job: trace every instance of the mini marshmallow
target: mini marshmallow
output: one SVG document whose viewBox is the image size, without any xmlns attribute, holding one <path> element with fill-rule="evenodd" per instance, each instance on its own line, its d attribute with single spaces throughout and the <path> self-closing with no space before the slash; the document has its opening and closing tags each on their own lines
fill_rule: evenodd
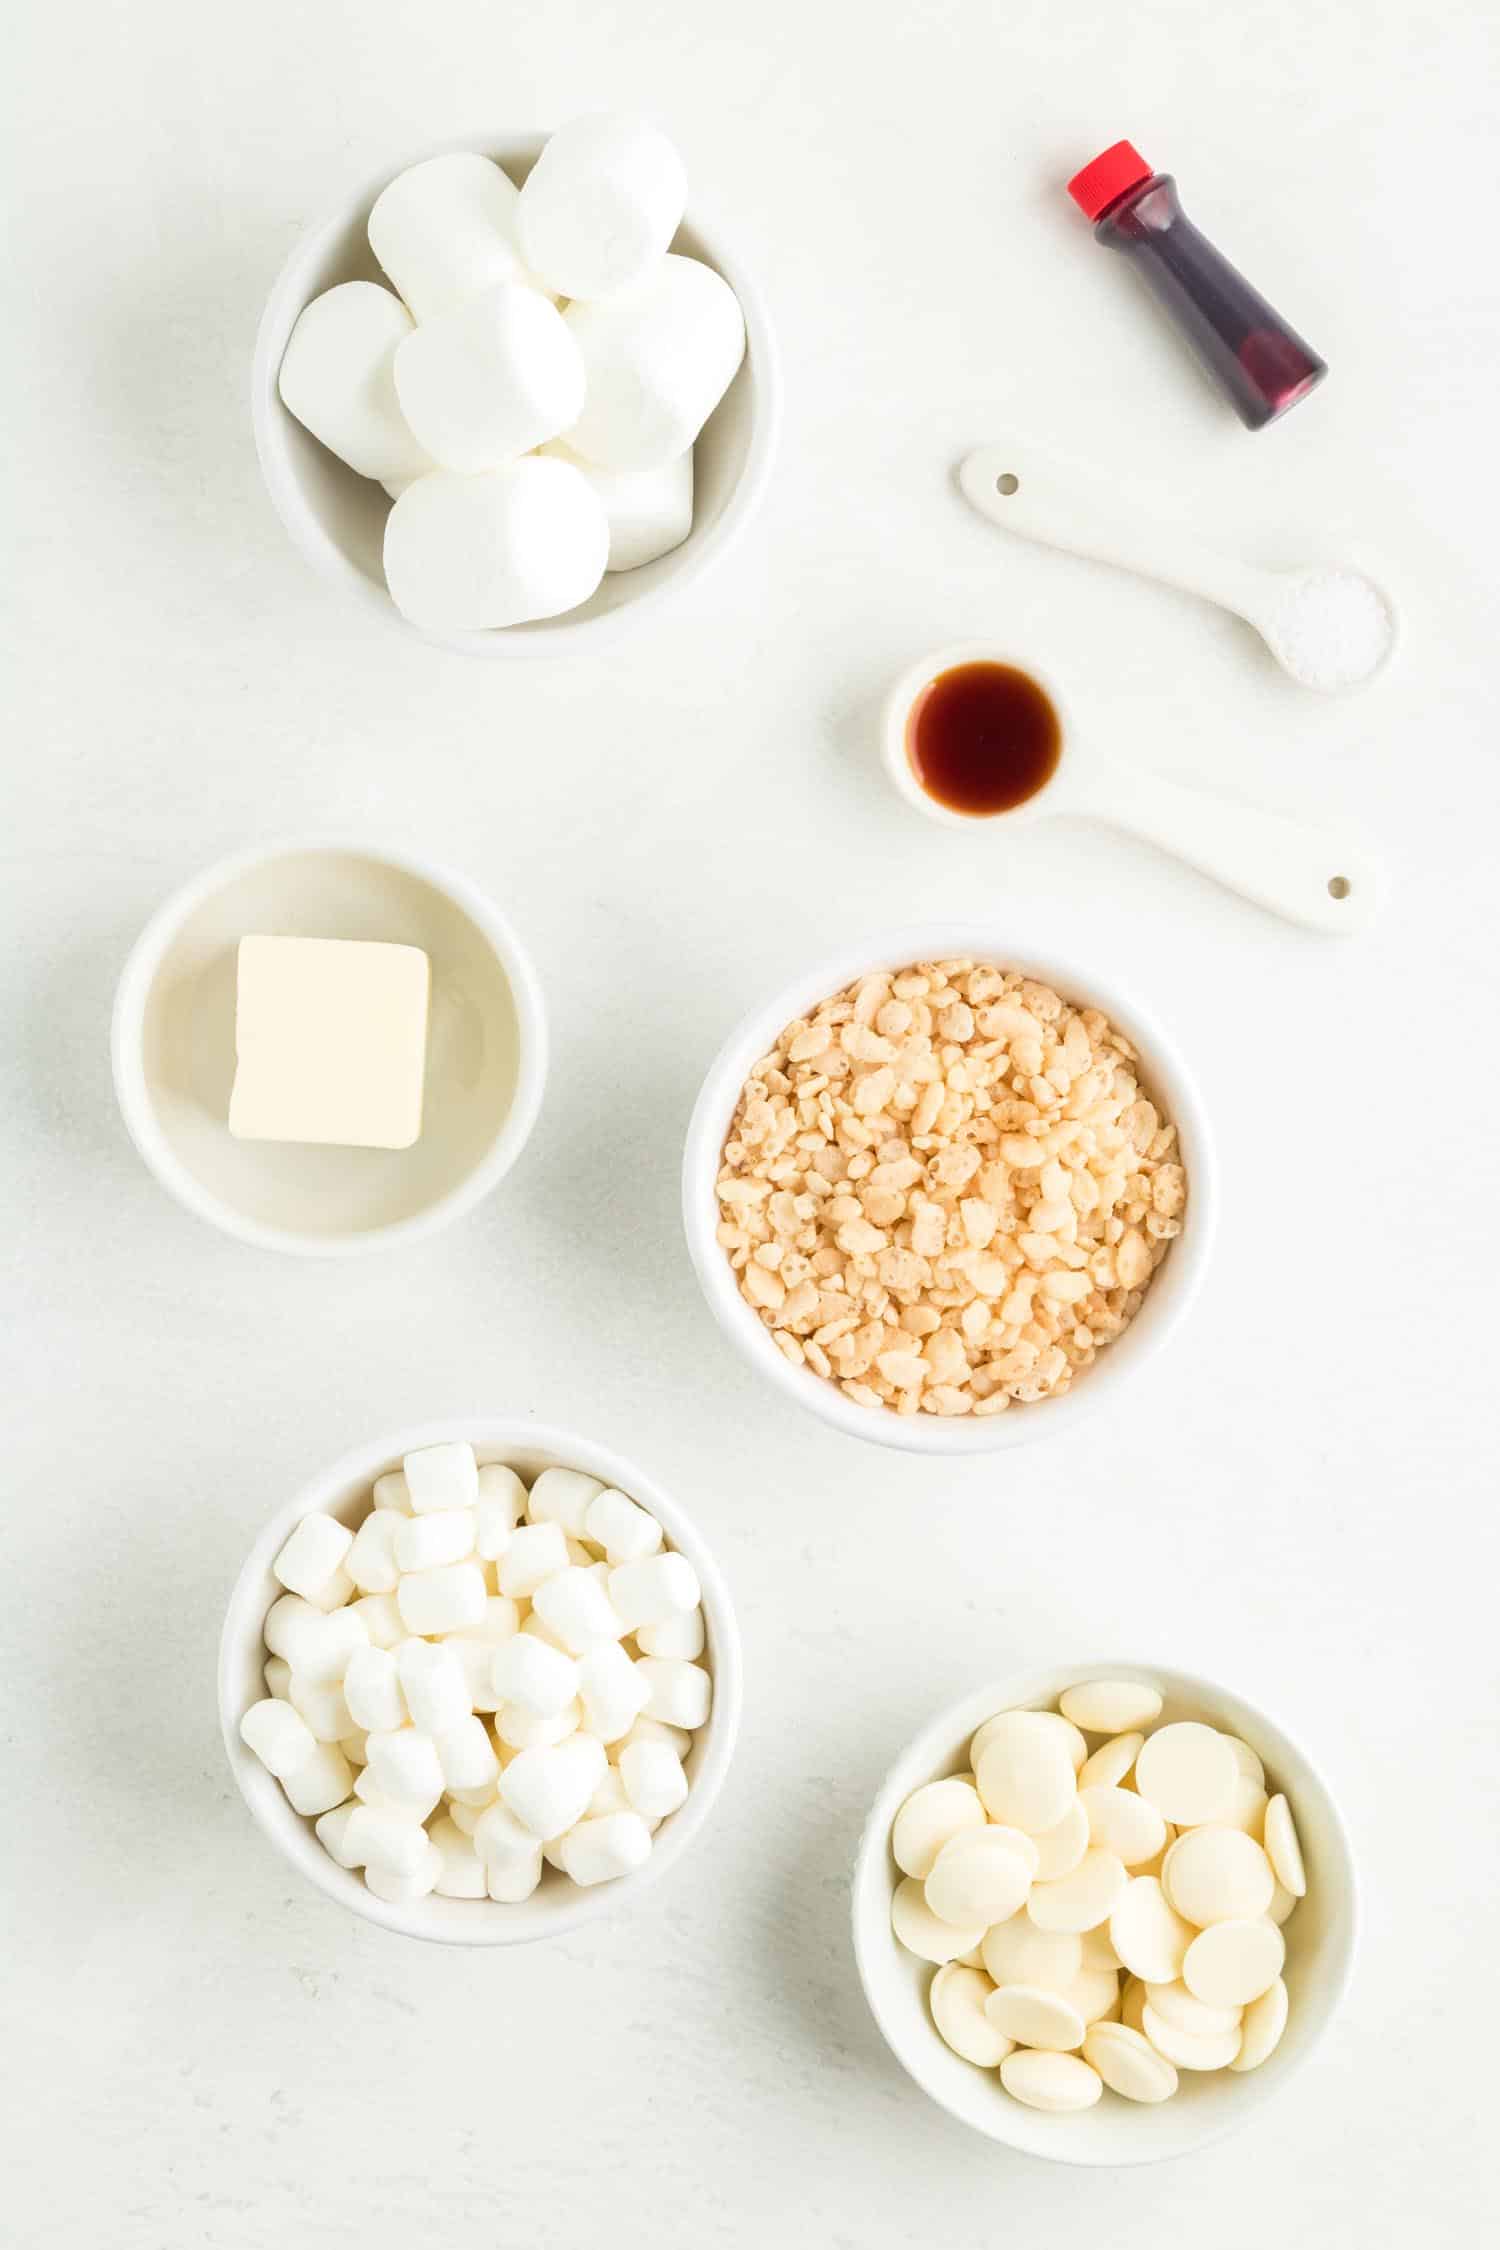
<svg viewBox="0 0 1500 2250">
<path fill-rule="evenodd" d="M 497 282 L 525 277 L 515 233 L 518 191 L 500 167 L 477 153 L 458 152 L 429 159 L 403 172 L 382 191 L 370 213 L 367 235 L 377 260 L 416 319 L 425 322 L 455 303 Z"/>
<path fill-rule="evenodd" d="M 351 1612 L 363 1623 L 370 1644 L 384 1650 L 392 1649 L 407 1635 L 393 1592 L 389 1594 L 372 1594 L 361 1598 L 352 1605 Z"/>
<path fill-rule="evenodd" d="M 657 1741 L 638 1741 L 627 1745 L 620 1754 L 619 1767 L 621 1782 L 631 1808 L 645 1819 L 658 1820 L 667 1817 L 684 1803 L 688 1794 L 688 1782 L 681 1760 L 669 1744 Z"/>
<path fill-rule="evenodd" d="M 316 1752 L 317 1742 L 303 1719 L 289 1702 L 269 1697 L 252 1705 L 241 1718 L 239 1732 L 241 1739 L 275 1778 L 285 1780 L 308 1762 Z"/>
<path fill-rule="evenodd" d="M 686 1728 L 667 1723 L 644 1714 L 636 1720 L 626 1736 L 618 1743 L 612 1746 L 617 1761 L 626 1745 L 638 1741 L 662 1741 L 668 1743 L 680 1758 L 685 1758 L 692 1745 L 692 1733 Z"/>
<path fill-rule="evenodd" d="M 409 1489 L 403 1472 L 396 1471 L 384 1474 L 375 1480 L 373 1488 L 373 1505 L 375 1509 L 410 1515 L 412 1511 Z"/>
<path fill-rule="evenodd" d="M 481 1566 L 470 1560 L 401 1578 L 395 1598 L 407 1633 L 423 1636 L 473 1629 L 484 1621 L 487 1595 Z"/>
<path fill-rule="evenodd" d="M 514 1470 L 502 1464 L 485 1464 L 479 1468 L 476 1528 L 476 1551 L 482 1560 L 495 1561 L 504 1553 L 512 1533 L 525 1514 L 527 1499 L 526 1487 Z"/>
<path fill-rule="evenodd" d="M 340 1684 L 307 1681 L 294 1672 L 289 1691 L 289 1698 L 317 1742 L 336 1743 L 351 1730 L 354 1721 Z"/>
<path fill-rule="evenodd" d="M 548 289 L 565 297 L 591 299 L 607 296 L 640 280 L 666 252 L 683 217 L 687 194 L 686 172 L 674 146 L 646 119 L 619 113 L 578 117 L 552 134 L 521 190 L 515 215 L 516 235 L 525 264 Z"/>
<path fill-rule="evenodd" d="M 437 1733 L 434 1738 L 445 1787 L 449 1790 L 478 1791 L 486 1788 L 497 1780 L 500 1769 L 492 1741 L 482 1719 L 470 1714 L 453 1727 Z"/>
<path fill-rule="evenodd" d="M 340 1738 L 338 1746 L 342 1751 L 353 1767 L 363 1768 L 367 1761 L 367 1732 L 357 1728 Z"/>
<path fill-rule="evenodd" d="M 586 1887 L 624 1875 L 643 1865 L 651 1854 L 652 1836 L 643 1819 L 635 1812 L 629 1811 L 581 1820 L 564 1838 L 559 1850 L 560 1865 L 577 1886 Z"/>
<path fill-rule="evenodd" d="M 470 1634 L 455 1634 L 447 1637 L 443 1645 L 453 1653 L 463 1669 L 466 1691 L 472 1711 L 489 1714 L 498 1710 L 502 1699 L 493 1689 L 491 1670 L 495 1644 Z"/>
<path fill-rule="evenodd" d="M 325 1615 L 298 1595 L 284 1595 L 273 1604 L 264 1623 L 263 1634 L 267 1648 L 290 1663 L 293 1673 L 312 1683 L 329 1684 L 340 1680 L 355 1649 L 369 1642 L 368 1626 L 352 1608 Z"/>
<path fill-rule="evenodd" d="M 617 1767 L 609 1765 L 588 1805 L 586 1817 L 601 1817 L 607 1814 L 632 1809 Z"/>
<path fill-rule="evenodd" d="M 499 1704 L 516 1706 L 523 1713 L 540 1718 L 553 1717 L 565 1710 L 578 1694 L 578 1667 L 570 1655 L 564 1654 L 536 1636 L 520 1633 L 494 1650 L 490 1679 Z"/>
<path fill-rule="evenodd" d="M 570 1538 L 581 1539 L 586 1536 L 586 1520 L 589 1507 L 604 1488 L 600 1480 L 579 1471 L 563 1468 L 549 1468 L 541 1473 L 534 1482 L 528 1500 L 528 1513 L 533 1524 L 556 1523 Z"/>
<path fill-rule="evenodd" d="M 303 309 L 292 331 L 279 369 L 278 388 L 285 407 L 326 447 L 360 475 L 377 480 L 421 476 L 432 463 L 408 427 L 398 402 L 393 373 L 396 348 L 414 327 L 408 309 L 390 291 L 371 281 L 349 281 L 328 290 Z"/>
<path fill-rule="evenodd" d="M 671 1551 L 613 1569 L 609 1576 L 609 1597 L 628 1633 L 661 1622 L 673 1614 L 690 1611 L 700 1605 L 701 1591 L 695 1571 L 685 1557 Z"/>
<path fill-rule="evenodd" d="M 603 1743 L 611 1744 L 627 1734 L 646 1704 L 651 1687 L 618 1641 L 608 1640 L 597 1643 L 581 1657 L 577 1668 L 579 1693 L 586 1729 Z"/>
<path fill-rule="evenodd" d="M 479 1816 L 472 1830 L 474 1848 L 485 1861 L 494 1864 L 528 1858 L 537 1851 L 537 1838 L 502 1802 L 497 1800 Z"/>
<path fill-rule="evenodd" d="M 745 351 L 744 320 L 733 290 L 716 271 L 697 260 L 669 254 L 642 282 L 607 300 L 572 304 L 563 316 L 581 350 L 586 374 L 586 396 L 579 419 L 564 433 L 571 451 L 603 468 L 641 470 L 663 467 L 688 451 L 735 376 Z"/>
<path fill-rule="evenodd" d="M 371 1809 L 393 1812 L 408 1822 L 422 1823 L 434 1811 L 442 1793 L 437 1791 L 428 1798 L 407 1803 L 396 1800 L 380 1787 L 366 1766 L 354 1779 L 354 1796 Z"/>
<path fill-rule="evenodd" d="M 475 1850 L 471 1838 L 463 1833 L 451 1820 L 439 1820 L 433 1824 L 429 1840 L 441 1856 L 442 1868 L 433 1887 L 438 1895 L 470 1899 L 482 1899 L 487 1895 L 485 1867 Z"/>
<path fill-rule="evenodd" d="M 364 1732 L 393 1732 L 403 1727 L 409 1716 L 401 1687 L 396 1656 L 392 1651 L 372 1646 L 354 1653 L 343 1682 L 343 1693 L 352 1719 Z"/>
<path fill-rule="evenodd" d="M 520 1903 L 532 1895 L 540 1882 L 542 1869 L 542 1853 L 538 1848 L 529 1857 L 503 1863 L 487 1865 L 487 1895 L 493 1901 L 510 1904 Z"/>
<path fill-rule="evenodd" d="M 341 1569 L 336 1571 L 308 1598 L 312 1606 L 326 1615 L 342 1608 L 351 1598 L 355 1590 L 351 1578 Z"/>
<path fill-rule="evenodd" d="M 458 1728 L 471 1715 L 465 1670 L 458 1656 L 447 1645 L 435 1645 L 417 1639 L 405 1641 L 395 1654 L 402 1691 L 415 1728 L 434 1736 Z"/>
<path fill-rule="evenodd" d="M 284 1588 L 321 1606 L 316 1597 L 341 1570 L 354 1541 L 349 1530 L 335 1519 L 315 1512 L 301 1519 L 273 1561 L 273 1574 Z"/>
<path fill-rule="evenodd" d="M 289 1701 L 289 1689 L 292 1669 L 282 1657 L 270 1657 L 263 1667 L 263 1676 L 268 1696 L 283 1701 Z"/>
<path fill-rule="evenodd" d="M 382 1794 L 397 1806 L 430 1806 L 442 1793 L 443 1777 L 433 1736 L 412 1726 L 396 1731 L 371 1730 L 368 1735 L 366 1774 Z"/>
<path fill-rule="evenodd" d="M 520 1629 L 522 1637 L 536 1638 L 566 1655 L 570 1653 L 558 1635 L 556 1635 L 533 1610 L 527 1617 Z"/>
<path fill-rule="evenodd" d="M 585 1516 L 585 1534 L 594 1546 L 601 1548 L 612 1567 L 643 1560 L 661 1549 L 663 1533 L 657 1520 L 624 1494 L 613 1488 L 606 1488 L 598 1493 L 590 1503 Z"/>
<path fill-rule="evenodd" d="M 471 1444 L 450 1441 L 421 1449 L 404 1457 L 403 1471 L 414 1515 L 474 1506 L 478 1496 L 478 1470 Z"/>
<path fill-rule="evenodd" d="M 644 1708 L 646 1716 L 691 1730 L 703 1725 L 708 1717 L 712 1686 L 708 1672 L 698 1665 L 680 1660 L 642 1658 L 636 1668 L 645 1680 L 650 1694 Z"/>
<path fill-rule="evenodd" d="M 397 1522 L 394 1545 L 399 1574 L 417 1573 L 462 1561 L 474 1552 L 478 1516 L 473 1508 L 461 1507 L 420 1514 Z"/>
<path fill-rule="evenodd" d="M 626 1628 L 613 1607 L 608 1593 L 591 1568 L 570 1566 L 539 1584 L 532 1598 L 534 1613 L 562 1640 L 571 1653 L 579 1655 L 601 1642 L 619 1642 Z"/>
<path fill-rule="evenodd" d="M 642 1656 L 695 1660 L 702 1655 L 705 1645 L 705 1626 L 702 1608 L 696 1608 L 690 1611 L 677 1613 L 654 1624 L 640 1627 L 635 1636 Z"/>
<path fill-rule="evenodd" d="M 334 1808 L 348 1797 L 354 1782 L 353 1769 L 335 1744 L 315 1743 L 313 1754 L 292 1773 L 283 1778 L 282 1785 L 293 1809 L 303 1816 L 317 1816 Z"/>
<path fill-rule="evenodd" d="M 500 468 L 469 476 L 439 470 L 418 480 L 393 504 L 386 524 L 383 553 L 387 585 L 399 611 L 417 627 L 438 632 L 497 628 L 562 614 L 584 603 L 598 587 L 608 558 L 609 531 L 602 503 L 579 471 L 558 460 L 530 455 Z"/>
<path fill-rule="evenodd" d="M 358 1858 L 351 1855 L 347 1846 L 347 1834 L 350 1823 L 360 1809 L 354 1801 L 348 1801 L 321 1815 L 315 1822 L 315 1832 L 325 1849 L 338 1865 L 351 1870 L 360 1864 Z"/>
<path fill-rule="evenodd" d="M 372 1868 L 366 1867 L 364 1880 L 371 1893 L 388 1903 L 408 1904 L 431 1895 L 443 1870 L 442 1853 L 424 1837 L 424 1850 L 418 1873 L 408 1877 L 387 1876 Z"/>
<path fill-rule="evenodd" d="M 444 468 L 471 474 L 511 462 L 573 425 L 584 403 L 584 370 L 577 343 L 557 308 L 535 289 L 503 282 L 436 315 L 403 339 L 395 354 L 394 377 L 402 409 L 421 446 Z"/>
<path fill-rule="evenodd" d="M 520 1607 L 517 1600 L 507 1595 L 487 1594 L 484 1616 L 471 1628 L 467 1629 L 471 1636 L 495 1646 L 513 1637 L 520 1629 Z"/>
<path fill-rule="evenodd" d="M 373 1510 L 364 1519 L 354 1537 L 347 1558 L 347 1572 L 354 1585 L 363 1594 L 393 1594 L 400 1574 L 397 1559 L 397 1536 L 407 1520 L 392 1510 Z"/>
<path fill-rule="evenodd" d="M 500 1559 L 497 1574 L 502 1595 L 520 1599 L 531 1598 L 546 1580 L 569 1567 L 565 1534 L 556 1522 L 545 1521 L 517 1528 L 505 1553 Z"/>
<path fill-rule="evenodd" d="M 591 1735 L 575 1735 L 558 1745 L 522 1750 L 503 1771 L 498 1789 L 502 1803 L 542 1843 L 562 1835 L 580 1820 L 608 1764 L 602 1745 Z"/>
<path fill-rule="evenodd" d="M 582 1707 L 576 1697 L 558 1713 L 542 1717 L 528 1713 L 517 1704 L 502 1704 L 493 1721 L 496 1740 L 504 1751 L 517 1752 L 556 1745 L 578 1731 L 582 1718 Z"/>
<path fill-rule="evenodd" d="M 498 1801 L 493 1789 L 487 1792 L 449 1792 L 450 1814 L 453 1824 L 463 1833 L 472 1837 L 483 1814 Z M 469 1802 L 471 1796 L 475 1801 Z"/>
<path fill-rule="evenodd" d="M 609 528 L 608 574 L 616 574 L 640 568 L 677 548 L 692 530 L 694 503 L 693 453 L 688 451 L 661 466 L 648 469 L 606 469 L 583 459 L 560 438 L 542 449 L 549 455 L 569 462 L 582 472 L 603 505 Z"/>
</svg>

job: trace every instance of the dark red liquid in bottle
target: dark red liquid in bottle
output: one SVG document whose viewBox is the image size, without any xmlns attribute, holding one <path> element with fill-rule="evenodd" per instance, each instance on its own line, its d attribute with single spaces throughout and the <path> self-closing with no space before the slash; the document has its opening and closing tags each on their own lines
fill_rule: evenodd
<svg viewBox="0 0 1500 2250">
<path fill-rule="evenodd" d="M 1115 143 L 1069 182 L 1069 194 L 1092 221 L 1098 241 L 1129 256 L 1144 280 L 1228 394 L 1242 421 L 1252 429 L 1263 427 L 1304 396 L 1327 374 L 1326 364 L 1184 215 L 1172 176 L 1155 174 L 1129 142 Z"/>
<path fill-rule="evenodd" d="M 1061 729 L 1055 709 L 1040 685 L 1022 670 L 997 662 L 976 660 L 939 673 L 917 696 L 907 720 L 907 751 L 914 774 L 925 792 L 947 809 L 974 817 L 1011 811 L 1039 792 L 1056 772 L 1061 750 Z"/>
</svg>

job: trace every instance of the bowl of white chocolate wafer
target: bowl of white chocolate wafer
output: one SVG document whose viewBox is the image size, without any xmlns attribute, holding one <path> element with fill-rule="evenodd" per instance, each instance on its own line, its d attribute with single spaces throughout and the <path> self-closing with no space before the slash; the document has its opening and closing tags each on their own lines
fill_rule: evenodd
<svg viewBox="0 0 1500 2250">
<path fill-rule="evenodd" d="M 854 1950 L 867 2001 L 892 2052 L 921 2090 L 978 2133 L 1031 2154 L 1084 2165 L 1134 2164 L 1181 2154 L 1235 2128 L 1306 2063 L 1339 2008 L 1351 1970 L 1357 1927 L 1356 1875 L 1349 1841 L 1328 1784 L 1285 1728 L 1235 1692 L 1197 1674 L 1110 1660 L 1027 1672 L 976 1690 L 928 1724 L 894 1763 L 879 1790 L 857 1852 L 852 1895 Z"/>
<path fill-rule="evenodd" d="M 221 1729 L 233 1775 L 258 1826 L 289 1861 L 338 1904 L 399 1933 L 455 1944 L 498 1945 L 552 1937 L 631 1899 L 683 1857 L 709 1815 L 731 1758 L 742 1696 L 739 1642 L 727 1591 L 692 1520 L 635 1466 L 581 1435 L 520 1421 L 475 1417 L 413 1430 L 357 1448 L 314 1478 L 259 1534 L 236 1583 L 221 1636 L 219 1679 Z"/>
<path fill-rule="evenodd" d="M 281 521 L 306 559 L 383 617 L 450 648 L 491 657 L 561 655 L 620 631 L 720 558 L 749 521 L 764 491 L 779 429 L 781 378 L 760 292 L 732 241 L 688 199 L 684 166 L 666 135 L 646 119 L 612 114 L 577 118 L 552 135 L 488 131 L 395 161 L 309 227 L 276 280 L 261 320 L 252 375 L 252 417 L 262 472 Z"/>
</svg>

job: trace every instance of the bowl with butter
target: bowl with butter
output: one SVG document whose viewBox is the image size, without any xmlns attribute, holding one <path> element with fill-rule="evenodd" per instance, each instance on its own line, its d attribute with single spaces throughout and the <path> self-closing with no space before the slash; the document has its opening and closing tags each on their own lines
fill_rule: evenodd
<svg viewBox="0 0 1500 2250">
<path fill-rule="evenodd" d="M 337 1255 L 400 1244 L 433 1232 L 476 1205 L 516 1162 L 534 1124 L 545 1080 L 547 1040 L 541 993 L 525 949 L 505 918 L 468 877 L 399 850 L 336 838 L 285 841 L 245 852 L 198 875 L 159 907 L 131 951 L 117 987 L 112 1026 L 112 1073 L 121 1113 L 136 1148 L 159 1182 L 186 1208 L 250 1245 L 302 1255 Z"/>
</svg>

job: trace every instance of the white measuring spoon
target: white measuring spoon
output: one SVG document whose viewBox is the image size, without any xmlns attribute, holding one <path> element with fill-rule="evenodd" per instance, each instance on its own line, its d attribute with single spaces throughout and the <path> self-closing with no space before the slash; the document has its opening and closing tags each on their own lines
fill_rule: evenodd
<svg viewBox="0 0 1500 2250">
<path fill-rule="evenodd" d="M 1384 902 L 1385 882 L 1379 863 L 1349 836 L 1179 784 L 1112 760 L 1080 741 L 1054 682 L 1035 666 L 988 642 L 975 642 L 946 647 L 905 671 L 888 696 L 882 721 L 882 748 L 889 774 L 905 800 L 931 817 L 951 826 L 1020 825 L 1061 813 L 1090 818 L 1143 838 L 1275 914 L 1320 933 L 1350 934 L 1369 925 Z M 1022 671 L 1044 690 L 1058 718 L 1060 753 L 1054 773 L 1033 796 L 1008 811 L 975 815 L 953 810 L 930 795 L 919 780 L 910 752 L 910 720 L 922 692 L 942 673 L 970 663 L 997 663 Z"/>
<path fill-rule="evenodd" d="M 1331 693 L 1363 685 L 1385 666 L 1396 644 L 1400 617 L 1391 595 L 1361 570 L 1328 567 L 1286 571 L 1246 564 L 1198 541 L 1190 531 L 1161 517 L 1158 504 L 1144 494 L 1133 495 L 1115 479 L 1031 442 L 1009 440 L 981 447 L 964 459 L 959 472 L 960 488 L 978 514 L 1021 537 L 1157 580 L 1215 603 L 1251 623 L 1284 669 L 1305 686 Z"/>
</svg>

